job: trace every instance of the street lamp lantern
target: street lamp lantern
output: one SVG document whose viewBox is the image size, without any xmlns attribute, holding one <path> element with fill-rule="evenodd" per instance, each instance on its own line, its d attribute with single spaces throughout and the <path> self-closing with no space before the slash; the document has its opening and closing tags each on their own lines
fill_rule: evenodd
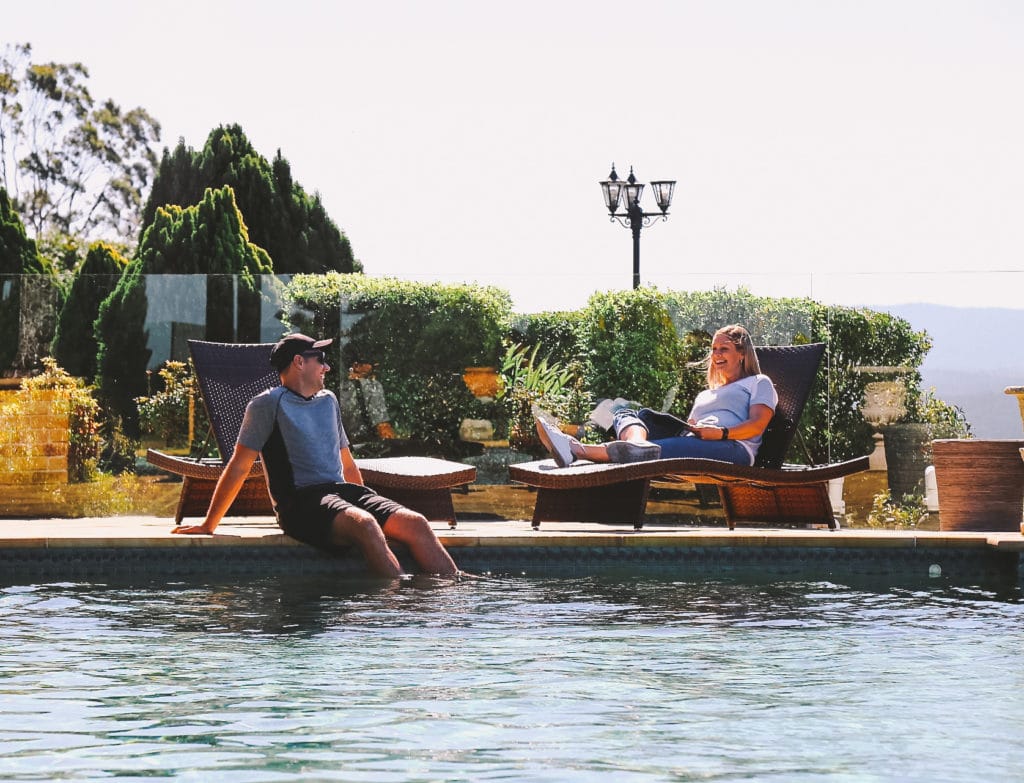
<svg viewBox="0 0 1024 783">
<path fill-rule="evenodd" d="M 674 191 L 675 181 L 653 181 L 650 183 L 654 193 L 657 204 L 663 215 L 667 215 Z"/>
<path fill-rule="evenodd" d="M 638 204 L 643 191 L 644 185 L 641 183 L 637 183 L 634 174 L 632 167 L 630 167 L 630 173 L 626 181 L 625 189 L 626 203 L 626 209 L 629 210 Z"/>
<path fill-rule="evenodd" d="M 620 200 L 623 184 L 619 179 L 613 164 L 609 177 L 607 180 L 600 183 L 604 194 L 605 205 L 613 216 L 618 208 Z"/>
<path fill-rule="evenodd" d="M 632 230 L 633 240 L 633 289 L 640 287 L 639 258 L 639 243 L 641 227 L 650 225 L 655 218 L 667 219 L 676 181 L 660 180 L 650 182 L 660 212 L 645 213 L 640 205 L 640 201 L 645 185 L 637 182 L 631 166 L 629 175 L 624 183 L 619 179 L 613 163 L 608 179 L 600 182 L 604 197 L 605 204 L 609 211 L 611 220 Z M 618 212 L 618 208 L 624 194 L 625 198 L 624 212 Z"/>
</svg>

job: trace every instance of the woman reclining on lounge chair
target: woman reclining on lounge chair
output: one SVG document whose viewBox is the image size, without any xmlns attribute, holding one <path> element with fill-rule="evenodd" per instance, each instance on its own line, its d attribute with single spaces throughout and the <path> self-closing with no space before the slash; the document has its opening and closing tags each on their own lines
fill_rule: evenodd
<svg viewBox="0 0 1024 783">
<path fill-rule="evenodd" d="M 613 424 L 616 440 L 605 444 L 589 445 L 572 438 L 540 417 L 536 419 L 538 434 L 560 467 L 566 467 L 578 458 L 598 462 L 633 462 L 664 458 L 694 457 L 714 459 L 741 465 L 753 465 L 762 436 L 774 413 L 779 398 L 771 379 L 761 373 L 756 353 L 749 334 L 743 326 L 731 325 L 720 328 L 714 335 L 710 352 L 705 361 L 708 387 L 696 397 L 687 422 L 669 414 L 647 409 L 620 409 L 615 413 Z"/>
</svg>

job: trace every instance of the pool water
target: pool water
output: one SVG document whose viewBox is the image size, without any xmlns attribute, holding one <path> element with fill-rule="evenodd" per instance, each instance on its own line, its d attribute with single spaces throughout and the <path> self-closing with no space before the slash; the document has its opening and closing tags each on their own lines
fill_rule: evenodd
<svg viewBox="0 0 1024 783">
<path fill-rule="evenodd" d="M 155 777 L 200 781 L 733 781 L 965 781 L 1022 779 L 1024 764 L 1024 605 L 1017 585 L 994 591 L 936 585 L 882 590 L 822 582 L 769 583 L 584 577 L 502 578 L 454 584 L 422 577 L 400 583 L 275 576 L 230 583 L 52 584 L 0 589 L 0 778 L 7 780 L 138 780 Z"/>
</svg>

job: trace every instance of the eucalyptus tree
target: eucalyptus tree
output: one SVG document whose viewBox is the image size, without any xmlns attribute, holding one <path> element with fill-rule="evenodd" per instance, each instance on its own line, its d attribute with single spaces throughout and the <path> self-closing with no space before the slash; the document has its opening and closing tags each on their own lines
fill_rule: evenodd
<svg viewBox="0 0 1024 783">
<path fill-rule="evenodd" d="M 71 235 L 83 242 L 103 238 L 133 245 L 137 237 L 142 206 L 153 177 L 158 157 L 153 145 L 159 141 L 160 125 L 144 108 L 123 109 L 111 99 L 95 99 L 88 89 L 89 72 L 82 63 L 33 62 L 31 44 L 8 45 L 0 55 L 0 184 L 7 190 L 32 237 L 45 245 Z"/>
</svg>

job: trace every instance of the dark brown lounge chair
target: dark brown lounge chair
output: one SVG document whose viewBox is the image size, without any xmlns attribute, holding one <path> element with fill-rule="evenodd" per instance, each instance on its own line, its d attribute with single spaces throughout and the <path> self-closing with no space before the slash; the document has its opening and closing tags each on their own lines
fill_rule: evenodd
<svg viewBox="0 0 1024 783">
<path fill-rule="evenodd" d="M 765 433 L 755 466 L 739 466 L 717 460 L 689 458 L 665 459 L 626 464 L 615 464 L 580 461 L 561 469 L 550 459 L 509 466 L 510 479 L 538 489 L 532 525 L 537 530 L 543 521 L 631 522 L 636 530 L 642 527 L 651 480 L 665 477 L 717 485 L 729 530 L 734 529 L 737 522 L 770 525 L 789 524 L 826 524 L 833 529 L 837 527 L 827 489 L 827 481 L 869 469 L 867 456 L 839 463 L 815 466 L 783 464 L 792 441 L 824 353 L 824 344 L 764 347 L 756 349 L 762 371 L 773 379 L 780 401 Z"/>
<path fill-rule="evenodd" d="M 171 455 L 152 449 L 147 450 L 147 462 L 184 478 L 174 521 L 179 523 L 186 517 L 204 517 L 216 483 L 234 447 L 247 403 L 257 394 L 279 384 L 279 374 L 269 363 L 272 343 L 234 344 L 190 340 L 189 345 L 202 397 L 221 458 L 196 458 Z M 427 457 L 395 457 L 389 458 L 357 460 L 365 485 L 437 521 L 445 520 L 454 529 L 456 520 L 450 489 L 476 481 L 476 468 L 465 464 Z M 257 460 L 228 512 L 227 516 L 274 515 L 261 463 Z"/>
</svg>

